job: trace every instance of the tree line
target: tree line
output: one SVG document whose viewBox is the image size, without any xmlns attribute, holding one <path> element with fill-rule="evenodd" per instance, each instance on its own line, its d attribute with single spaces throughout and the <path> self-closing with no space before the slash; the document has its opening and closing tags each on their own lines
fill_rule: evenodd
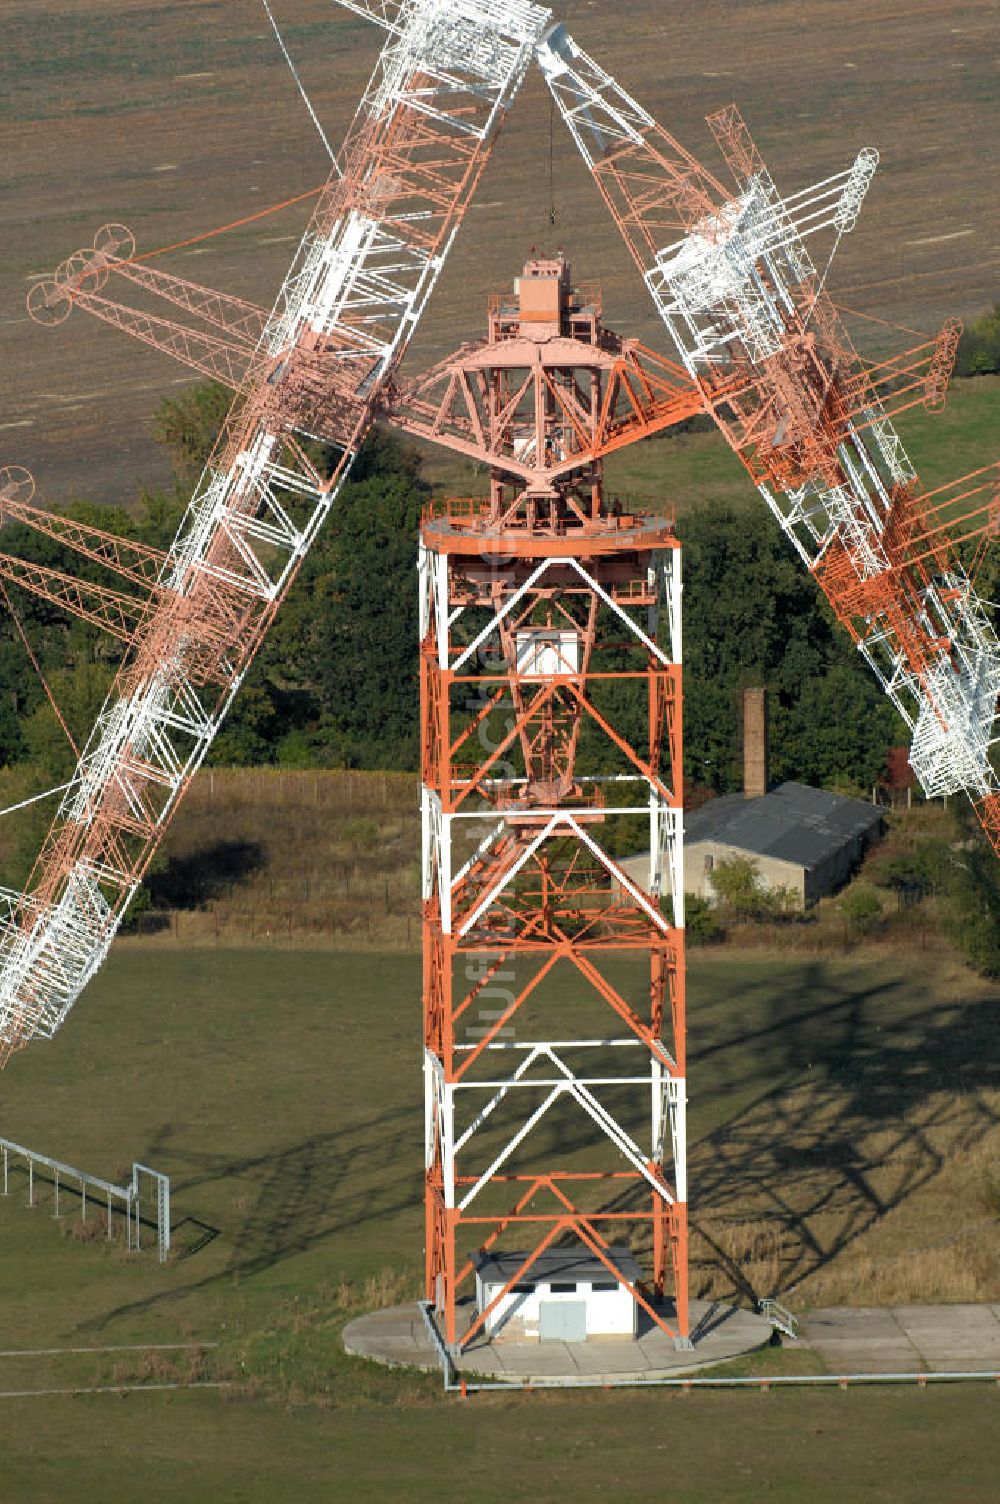
<svg viewBox="0 0 1000 1504">
<path fill-rule="evenodd" d="M 1000 374 L 1000 303 L 996 303 L 991 309 L 969 323 L 960 340 L 956 358 L 955 373 L 960 376 L 972 376 L 992 374 Z"/>
<path fill-rule="evenodd" d="M 417 769 L 419 751 L 415 550 L 420 516 L 430 494 L 413 447 L 380 428 L 369 438 L 323 532 L 308 555 L 209 757 L 216 765 Z M 745 685 L 765 684 L 770 696 L 772 777 L 849 790 L 866 790 L 882 776 L 888 747 L 905 739 L 905 730 L 764 508 L 751 501 L 745 508 L 699 508 L 678 523 L 684 554 L 686 783 L 724 794 L 741 787 L 740 700 Z M 159 547 L 168 546 L 225 414 L 228 393 L 205 383 L 161 404 L 154 432 L 171 452 L 177 484 L 171 496 L 143 494 L 132 511 L 75 503 L 66 512 L 78 519 Z M 10 587 L 16 610 L 74 734 L 85 737 L 121 658 L 121 645 L 36 598 Z M 67 773 L 73 756 L 8 615 L 0 620 L 0 765 L 32 764 L 53 777 Z M 7 525 L 4 548 L 13 554 L 122 588 L 120 581 L 22 525 Z"/>
</svg>

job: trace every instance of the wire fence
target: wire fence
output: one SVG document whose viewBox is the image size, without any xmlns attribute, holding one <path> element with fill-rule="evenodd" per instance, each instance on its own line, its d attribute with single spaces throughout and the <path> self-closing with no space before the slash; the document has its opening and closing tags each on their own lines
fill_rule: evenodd
<svg viewBox="0 0 1000 1504">
<path fill-rule="evenodd" d="M 149 911 L 134 918 L 128 928 L 127 935 L 149 937 L 182 945 L 217 943 L 223 945 L 250 942 L 262 944 L 307 944 L 351 947 L 355 945 L 410 949 L 420 944 L 421 922 L 419 914 L 381 913 L 362 908 L 352 915 L 321 914 L 304 916 L 291 911 L 249 908 L 228 913 L 210 910 Z"/>
</svg>

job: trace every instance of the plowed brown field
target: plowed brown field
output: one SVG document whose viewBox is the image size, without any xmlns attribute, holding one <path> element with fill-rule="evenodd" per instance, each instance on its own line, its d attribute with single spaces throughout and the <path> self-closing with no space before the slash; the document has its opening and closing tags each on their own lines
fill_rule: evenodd
<svg viewBox="0 0 1000 1504">
<path fill-rule="evenodd" d="M 167 484 L 167 462 L 148 435 L 156 401 L 190 379 L 181 367 L 78 314 L 52 332 L 28 321 L 22 300 L 31 281 L 88 240 L 103 221 L 125 221 L 135 229 L 140 250 L 169 244 L 307 189 L 324 177 L 326 157 L 255 0 L 6 0 L 0 41 L 2 172 L 0 204 L 0 462 L 21 462 L 35 469 L 41 500 L 131 500 L 140 484 Z M 558 10 L 581 42 L 689 146 L 719 168 L 703 115 L 736 98 L 781 184 L 788 192 L 847 164 L 860 144 L 878 145 L 883 163 L 856 231 L 842 245 L 829 283 L 835 295 L 874 314 L 927 329 L 947 314 L 973 315 L 995 299 L 1000 281 L 1000 220 L 995 183 L 999 28 L 995 6 L 979 0 L 742 0 L 632 0 L 567 0 Z M 641 285 L 564 131 L 550 132 L 550 105 L 540 77 L 529 76 L 409 360 L 416 367 L 480 329 L 486 292 L 509 281 L 531 244 L 565 246 L 581 276 L 602 279 L 609 322 L 663 345 Z M 330 0 L 274 0 L 274 8 L 330 140 L 338 143 L 378 50 L 380 33 Z M 270 303 L 306 215 L 301 206 L 164 260 L 178 273 Z M 549 224 L 551 134 L 556 224 Z"/>
</svg>

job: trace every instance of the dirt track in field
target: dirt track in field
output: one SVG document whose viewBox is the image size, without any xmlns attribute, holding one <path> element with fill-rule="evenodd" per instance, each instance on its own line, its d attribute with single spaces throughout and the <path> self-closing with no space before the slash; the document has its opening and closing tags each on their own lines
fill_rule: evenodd
<svg viewBox="0 0 1000 1504">
<path fill-rule="evenodd" d="M 22 301 L 32 278 L 54 266 L 109 220 L 129 222 L 142 250 L 169 244 L 306 189 L 325 177 L 325 155 L 255 0 L 6 0 L 0 43 L 0 139 L 0 461 L 27 464 L 36 472 L 40 499 L 130 501 L 141 483 L 160 487 L 170 480 L 165 459 L 147 432 L 156 403 L 191 378 L 169 360 L 78 314 L 54 331 L 29 322 Z M 683 142 L 721 172 L 703 114 L 737 99 L 781 187 L 789 192 L 846 165 L 862 143 L 879 146 L 883 161 L 856 231 L 842 245 L 828 284 L 836 297 L 885 318 L 929 330 L 947 314 L 973 315 L 1000 296 L 1000 214 L 996 195 L 999 23 L 990 0 L 891 0 L 876 7 L 855 0 L 633 0 L 569 0 L 557 10 L 578 37 Z M 409 359 L 414 368 L 480 330 L 486 292 L 509 282 L 530 245 L 566 247 L 580 276 L 602 280 L 609 322 L 662 346 L 645 294 L 568 138 L 557 122 L 552 142 L 556 226 L 549 225 L 550 107 L 540 78 L 529 76 Z M 331 142 L 338 144 L 378 50 L 380 33 L 330 0 L 273 0 L 273 7 Z M 166 258 L 162 264 L 183 275 L 270 303 L 308 213 L 302 206 Z"/>
</svg>

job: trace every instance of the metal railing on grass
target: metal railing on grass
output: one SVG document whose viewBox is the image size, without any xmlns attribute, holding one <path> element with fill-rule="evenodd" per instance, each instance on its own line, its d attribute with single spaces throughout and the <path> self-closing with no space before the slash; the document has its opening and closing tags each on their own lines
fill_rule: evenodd
<svg viewBox="0 0 1000 1504">
<path fill-rule="evenodd" d="M 107 1239 L 113 1236 L 113 1212 L 118 1209 L 124 1222 L 127 1246 L 131 1250 L 140 1251 L 142 1191 L 144 1182 L 151 1187 L 145 1196 L 155 1201 L 158 1257 L 161 1263 L 166 1261 L 170 1250 L 170 1186 L 169 1177 L 138 1162 L 133 1163 L 131 1181 L 120 1186 L 0 1136 L 0 1156 L 2 1160 L 2 1195 L 9 1195 L 10 1158 L 23 1160 L 27 1168 L 29 1206 L 34 1206 L 36 1170 L 51 1172 L 54 1188 L 54 1216 L 60 1216 L 60 1191 L 68 1181 L 70 1188 L 79 1188 L 82 1221 L 86 1221 L 88 1188 L 107 1202 Z"/>
<path fill-rule="evenodd" d="M 769 1321 L 772 1327 L 791 1339 L 797 1338 L 798 1332 L 797 1318 L 774 1297 L 765 1297 L 758 1301 L 758 1312 Z"/>
</svg>

